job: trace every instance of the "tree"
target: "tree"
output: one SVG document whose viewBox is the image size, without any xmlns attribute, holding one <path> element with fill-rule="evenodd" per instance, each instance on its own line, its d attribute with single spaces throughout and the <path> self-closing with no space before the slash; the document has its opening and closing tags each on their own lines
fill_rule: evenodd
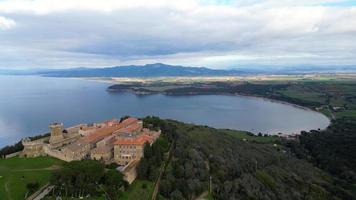
<svg viewBox="0 0 356 200">
<path fill-rule="evenodd" d="M 29 193 L 33 193 L 37 190 L 39 189 L 39 185 L 36 181 L 35 183 L 30 183 L 26 184 L 26 187 L 29 191 Z"/>
<path fill-rule="evenodd" d="M 51 181 L 55 185 L 59 188 L 64 188 L 66 196 L 69 194 L 80 197 L 89 194 L 95 194 L 98 185 L 102 179 L 104 175 L 104 166 L 100 162 L 92 160 L 85 160 L 81 161 L 74 161 L 67 163 L 57 172 L 56 172 Z"/>
<path fill-rule="evenodd" d="M 120 172 L 116 170 L 111 169 L 106 172 L 103 178 L 103 181 L 105 190 L 110 197 L 110 199 L 119 199 L 122 190 L 124 190 L 127 186 L 128 188 L 128 184 L 123 178 L 123 174 Z"/>
<path fill-rule="evenodd" d="M 149 166 L 147 158 L 143 157 L 144 158 L 141 158 L 140 162 L 137 168 L 137 170 L 138 178 L 142 179 L 146 179 L 148 178 L 148 174 Z"/>
<path fill-rule="evenodd" d="M 169 197 L 170 194 L 172 189 L 172 183 L 171 185 L 170 181 L 166 180 L 162 180 L 160 183 L 160 194 L 161 194 L 165 197 Z"/>
<path fill-rule="evenodd" d="M 148 159 L 150 159 L 153 155 L 153 153 L 151 147 L 149 143 L 145 143 L 144 148 L 144 157 Z"/>
</svg>

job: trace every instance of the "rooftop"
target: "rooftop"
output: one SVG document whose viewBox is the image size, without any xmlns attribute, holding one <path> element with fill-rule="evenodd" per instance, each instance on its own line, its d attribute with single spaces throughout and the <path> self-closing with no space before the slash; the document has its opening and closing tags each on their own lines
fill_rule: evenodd
<svg viewBox="0 0 356 200">
<path fill-rule="evenodd" d="M 83 146 L 84 146 L 88 144 L 88 142 L 82 139 L 79 140 L 65 147 L 66 148 L 72 151 L 73 152 L 75 152 L 83 148 Z"/>
<path fill-rule="evenodd" d="M 118 130 L 118 128 L 114 126 L 115 127 L 111 127 L 110 126 L 106 127 L 98 128 L 95 132 L 84 137 L 82 138 L 86 141 L 90 143 L 99 141 L 100 140 L 110 135 L 114 132 Z"/>
<path fill-rule="evenodd" d="M 115 141 L 114 144 L 117 145 L 142 145 L 146 143 L 146 142 L 151 143 L 152 143 L 154 139 L 153 137 L 146 134 L 143 134 L 133 138 L 121 138 Z"/>
<path fill-rule="evenodd" d="M 126 127 L 119 129 L 118 132 L 125 133 L 131 133 L 136 131 L 140 131 L 142 129 L 142 125 L 137 123 L 130 125 Z"/>
<path fill-rule="evenodd" d="M 90 143 L 97 142 L 100 140 L 101 140 L 108 136 L 121 129 L 126 128 L 129 126 L 133 126 L 136 127 L 136 126 L 139 121 L 137 118 L 128 118 L 119 123 L 118 122 L 118 121 L 114 119 L 114 120 L 107 121 L 108 125 L 100 128 L 98 128 L 92 133 L 88 135 L 83 138 L 84 140 Z"/>
</svg>

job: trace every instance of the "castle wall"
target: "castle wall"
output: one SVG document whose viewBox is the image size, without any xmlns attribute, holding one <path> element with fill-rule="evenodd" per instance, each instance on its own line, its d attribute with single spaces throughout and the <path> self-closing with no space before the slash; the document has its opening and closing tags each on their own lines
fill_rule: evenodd
<svg viewBox="0 0 356 200">
<path fill-rule="evenodd" d="M 45 154 L 47 154 L 49 156 L 62 160 L 68 162 L 72 161 L 72 159 L 71 159 L 67 157 L 66 157 L 64 153 L 58 150 L 53 149 L 49 148 L 49 147 L 47 144 L 45 147 L 44 145 L 44 150 Z"/>
<path fill-rule="evenodd" d="M 68 145 L 78 140 L 80 136 L 81 135 L 74 135 L 73 137 L 65 138 L 61 140 L 54 142 L 50 143 L 50 147 L 53 149 L 56 149 L 62 147 L 66 145 Z"/>
<path fill-rule="evenodd" d="M 48 137 L 44 138 L 42 138 L 37 140 L 31 141 L 28 139 L 21 140 L 24 147 L 23 151 L 18 155 L 21 157 L 33 157 L 44 156 L 45 154 L 43 148 L 44 144 L 45 146 L 45 141 L 49 140 L 48 139 Z"/>
<path fill-rule="evenodd" d="M 62 149 L 62 153 L 63 152 L 66 159 L 75 160 L 81 160 L 85 158 L 85 157 L 89 155 L 91 148 L 91 147 L 90 143 L 86 143 L 85 141 L 80 141 L 80 140 L 76 142 L 71 144 L 70 146 L 66 146 L 66 147 Z"/>
</svg>

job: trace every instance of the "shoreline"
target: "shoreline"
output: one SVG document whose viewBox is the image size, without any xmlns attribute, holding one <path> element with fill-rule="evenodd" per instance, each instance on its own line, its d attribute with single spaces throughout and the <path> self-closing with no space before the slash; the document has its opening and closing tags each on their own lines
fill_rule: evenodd
<svg viewBox="0 0 356 200">
<path fill-rule="evenodd" d="M 215 95 L 234 96 L 238 96 L 250 98 L 257 98 L 262 99 L 266 101 L 277 103 L 281 103 L 282 104 L 291 106 L 308 111 L 314 112 L 322 115 L 328 119 L 328 125 L 324 128 L 320 130 L 324 130 L 333 123 L 330 117 L 321 112 L 311 108 L 303 106 L 293 103 L 272 98 L 265 97 L 263 96 L 246 94 L 238 93 L 233 94 L 231 93 L 225 93 L 221 92 L 221 93 L 216 92 L 218 93 L 202 94 L 197 93 L 195 94 L 185 94 L 182 96 L 186 96 L 207 95 Z M 89 81 L 93 81 L 101 83 L 105 83 L 109 85 L 114 83 L 118 84 L 118 82 L 110 80 L 95 79 L 89 78 L 83 78 L 82 78 L 73 77 L 68 79 L 72 79 Z M 157 92 L 153 94 L 159 94 L 171 96 L 173 96 L 169 94 L 165 94 L 164 92 Z M 69 78 L 67 77 L 44 77 L 47 78 Z M 4 144 L 2 148 L 8 145 L 13 145 L 11 144 Z M 234 130 L 238 130 L 245 131 L 245 130 L 237 129 L 231 129 Z M 135 91 L 131 93 L 135 94 Z M 250 131 L 246 130 L 247 132 L 252 132 Z M 36 134 L 32 135 L 35 136 Z M 272 137 L 272 134 L 268 134 L 271 135 Z"/>
<path fill-rule="evenodd" d="M 170 96 L 189 96 L 210 95 L 214 95 L 235 96 L 239 96 L 246 97 L 257 98 L 276 103 L 279 103 L 292 106 L 298 108 L 309 111 L 318 113 L 324 116 L 329 119 L 330 123 L 329 124 L 330 126 L 332 118 L 317 110 L 312 108 L 300 105 L 290 102 L 268 97 L 256 95 L 247 94 L 243 93 L 228 93 L 224 92 L 208 93 L 201 93 L 197 92 L 193 93 L 178 94 L 174 94 L 160 91 L 155 91 L 144 93 L 139 93 L 131 89 L 128 89 L 124 91 L 121 91 L 113 89 L 107 89 L 108 92 L 117 93 L 122 93 L 126 92 L 134 94 L 138 96 L 143 95 L 141 96 L 150 95 L 154 95 L 158 94 Z M 92 79 L 88 79 L 88 80 L 100 82 L 111 83 L 120 84 L 119 82 L 105 81 L 99 81 Z"/>
</svg>

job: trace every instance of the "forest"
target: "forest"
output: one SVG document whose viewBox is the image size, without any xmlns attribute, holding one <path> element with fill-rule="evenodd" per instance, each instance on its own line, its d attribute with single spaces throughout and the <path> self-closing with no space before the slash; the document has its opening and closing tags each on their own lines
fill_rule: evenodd
<svg viewBox="0 0 356 200">
<path fill-rule="evenodd" d="M 302 132 L 298 141 L 289 141 L 285 143 L 298 158 L 308 160 L 316 166 L 327 171 L 335 177 L 337 177 L 338 184 L 350 189 L 356 194 L 355 186 L 356 180 L 356 160 L 355 156 L 356 148 L 356 120 L 348 118 L 341 118 L 336 120 L 325 130 L 313 130 L 309 132 Z"/>
<path fill-rule="evenodd" d="M 160 182 L 159 190 L 161 199 L 194 199 L 204 194 L 209 194 L 215 199 L 339 199 L 355 199 L 352 189 L 338 183 L 339 179 L 328 170 L 307 159 L 299 159 L 287 144 L 265 143 L 242 140 L 226 133 L 222 130 L 201 126 L 191 125 L 169 120 L 161 120 L 157 118 L 148 118 L 151 124 L 164 127 L 165 131 L 172 131 L 170 139 L 173 145 L 173 155 Z M 337 146 L 330 151 L 340 151 Z M 301 147 L 307 154 L 307 147 Z M 335 153 L 335 158 L 342 156 Z M 314 157 L 310 152 L 309 157 Z"/>
<path fill-rule="evenodd" d="M 53 193 L 55 197 L 60 194 L 63 197 L 92 197 L 101 196 L 103 193 L 109 199 L 119 199 L 122 195 L 124 190 L 128 187 L 128 183 L 123 179 L 123 174 L 115 169 L 110 169 L 106 168 L 103 164 L 98 161 L 90 160 L 85 160 L 83 161 L 74 161 L 64 164 L 62 168 L 54 173 L 51 179 L 51 184 L 55 186 Z"/>
</svg>

